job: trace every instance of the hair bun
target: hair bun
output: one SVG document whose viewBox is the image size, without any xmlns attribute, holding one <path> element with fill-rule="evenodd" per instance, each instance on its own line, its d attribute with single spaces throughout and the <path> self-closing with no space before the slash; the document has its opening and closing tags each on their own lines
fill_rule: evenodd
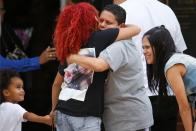
<svg viewBox="0 0 196 131">
<path fill-rule="evenodd" d="M 160 28 L 164 28 L 165 30 L 165 25 L 161 25 Z"/>
</svg>

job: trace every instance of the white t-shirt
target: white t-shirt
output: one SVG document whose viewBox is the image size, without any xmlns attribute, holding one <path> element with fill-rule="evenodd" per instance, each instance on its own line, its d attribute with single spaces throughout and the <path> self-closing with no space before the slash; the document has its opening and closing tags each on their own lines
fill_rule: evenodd
<svg viewBox="0 0 196 131">
<path fill-rule="evenodd" d="M 23 118 L 24 113 L 27 112 L 27 111 L 18 104 L 14 104 L 9 102 L 5 102 L 1 104 L 0 105 L 0 131 L 21 131 L 21 125 L 23 121 L 26 121 Z"/>
<path fill-rule="evenodd" d="M 141 31 L 139 35 L 135 36 L 132 40 L 135 42 L 138 49 L 141 54 L 141 58 L 143 63 L 144 70 L 145 76 L 144 74 L 145 85 L 147 92 L 149 96 L 156 95 L 151 92 L 148 87 L 146 73 L 146 62 L 143 53 L 142 44 L 142 40 L 143 34 L 153 27 L 163 25 L 169 30 L 173 38 L 178 52 L 182 52 L 186 49 L 187 49 L 184 39 L 182 35 L 180 26 L 178 21 L 174 13 L 171 9 L 171 8 L 157 0 L 127 0 L 119 5 L 125 9 L 127 14 L 126 17 L 126 24 L 133 24 L 138 25 L 141 29 Z"/>
</svg>

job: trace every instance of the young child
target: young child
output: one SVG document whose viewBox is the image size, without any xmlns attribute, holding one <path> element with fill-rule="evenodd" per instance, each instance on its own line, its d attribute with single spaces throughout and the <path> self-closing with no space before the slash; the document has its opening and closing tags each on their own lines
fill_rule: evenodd
<svg viewBox="0 0 196 131">
<path fill-rule="evenodd" d="M 18 73 L 13 70 L 5 69 L 1 70 L 0 71 L 0 116 L 1 122 L 0 127 L 0 131 L 21 131 L 21 122 L 28 121 L 43 123 L 49 125 L 53 124 L 52 123 L 52 120 L 50 116 L 49 115 L 43 116 L 39 116 L 33 113 L 28 112 L 18 104 L 16 103 L 23 101 L 25 93 L 23 87 L 23 82 L 20 77 Z"/>
</svg>

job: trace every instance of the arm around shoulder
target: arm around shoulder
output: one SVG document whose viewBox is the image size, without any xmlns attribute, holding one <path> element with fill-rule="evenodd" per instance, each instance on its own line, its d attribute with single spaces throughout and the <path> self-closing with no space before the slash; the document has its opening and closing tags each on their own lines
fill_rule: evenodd
<svg viewBox="0 0 196 131">
<path fill-rule="evenodd" d="M 129 39 L 134 36 L 138 35 L 139 34 L 141 30 L 138 26 L 134 25 L 126 25 L 126 26 L 119 29 L 119 33 L 116 39 L 116 41 L 120 40 Z"/>
</svg>

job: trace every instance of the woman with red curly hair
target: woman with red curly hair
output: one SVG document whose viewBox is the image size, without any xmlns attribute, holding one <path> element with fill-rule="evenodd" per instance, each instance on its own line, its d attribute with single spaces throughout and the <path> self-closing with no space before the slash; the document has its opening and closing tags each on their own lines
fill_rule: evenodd
<svg viewBox="0 0 196 131">
<path fill-rule="evenodd" d="M 77 53 L 80 49 L 87 41 L 92 33 L 93 32 L 97 30 L 97 22 L 95 18 L 96 17 L 98 13 L 94 7 L 86 3 L 78 3 L 80 4 L 73 5 L 69 5 L 63 10 L 58 19 L 57 26 L 56 24 L 56 29 L 54 34 L 55 48 L 56 46 L 57 55 L 58 59 L 63 63 L 68 55 L 73 53 Z"/>
<path fill-rule="evenodd" d="M 118 40 L 127 39 L 133 36 L 138 34 L 140 30 L 137 26 L 129 26 L 125 28 L 115 28 L 97 31 L 98 25 L 96 18 L 98 13 L 96 9 L 92 5 L 83 2 L 73 5 L 66 6 L 60 15 L 57 22 L 56 29 L 54 35 L 54 39 L 56 50 L 57 58 L 61 63 L 52 88 L 52 109 L 51 113 L 56 109 L 56 123 L 57 131 L 100 131 L 101 118 L 103 111 L 103 101 L 104 83 L 107 76 L 107 71 L 99 73 L 94 73 L 83 68 L 75 64 L 72 64 L 67 67 L 66 59 L 70 54 L 77 53 L 83 48 L 84 48 L 86 52 L 93 56 L 93 55 L 98 56 L 100 52 L 115 41 Z"/>
</svg>

